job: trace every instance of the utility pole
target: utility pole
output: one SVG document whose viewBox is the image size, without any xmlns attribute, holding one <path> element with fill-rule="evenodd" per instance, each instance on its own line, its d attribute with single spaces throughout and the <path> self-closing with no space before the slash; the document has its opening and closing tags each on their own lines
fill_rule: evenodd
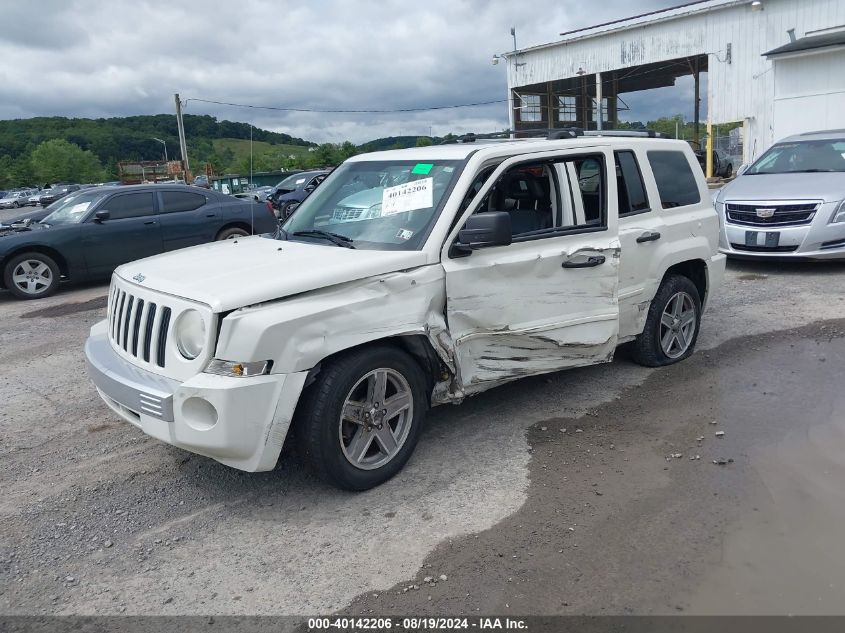
<svg viewBox="0 0 845 633">
<path fill-rule="evenodd" d="M 190 171 L 185 136 L 181 102 L 178 92 L 174 95 L 175 99 L 177 123 L 180 146 L 182 160 L 185 173 L 185 179 L 187 183 L 189 181 Z"/>
</svg>

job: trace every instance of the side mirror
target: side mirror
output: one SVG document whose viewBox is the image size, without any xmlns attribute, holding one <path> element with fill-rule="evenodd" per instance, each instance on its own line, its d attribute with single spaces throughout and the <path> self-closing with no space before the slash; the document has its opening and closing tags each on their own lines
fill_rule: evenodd
<svg viewBox="0 0 845 633">
<path fill-rule="evenodd" d="M 107 210 L 100 210 L 95 213 L 94 221 L 99 223 L 106 220 L 110 219 L 110 212 Z"/>
<path fill-rule="evenodd" d="M 739 176 L 745 173 L 748 169 L 749 165 L 747 163 L 743 163 L 737 170 L 735 175 Z"/>
<path fill-rule="evenodd" d="M 460 245 L 472 250 L 485 247 L 507 245 L 512 243 L 511 215 L 505 211 L 495 211 L 478 213 L 470 216 L 458 235 Z"/>
</svg>

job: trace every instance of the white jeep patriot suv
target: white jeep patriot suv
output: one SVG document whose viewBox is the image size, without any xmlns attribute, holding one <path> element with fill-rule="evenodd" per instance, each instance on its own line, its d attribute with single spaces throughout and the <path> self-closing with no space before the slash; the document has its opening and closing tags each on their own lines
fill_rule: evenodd
<svg viewBox="0 0 845 633">
<path fill-rule="evenodd" d="M 116 269 L 110 288 L 107 319 L 93 326 L 86 345 L 89 373 L 104 401 L 120 416 L 158 439 L 248 472 L 273 469 L 289 433 L 318 474 L 337 486 L 358 491 L 380 484 L 402 469 L 415 447 L 429 406 L 454 402 L 517 378 L 612 360 L 616 346 L 631 341 L 635 360 L 649 366 L 668 365 L 692 354 L 705 301 L 724 276 L 725 257 L 718 253 L 718 219 L 690 145 L 672 140 L 589 134 L 561 140 L 520 140 L 492 143 L 473 142 L 364 154 L 344 162 L 274 234 L 217 242 L 133 262 Z"/>
</svg>

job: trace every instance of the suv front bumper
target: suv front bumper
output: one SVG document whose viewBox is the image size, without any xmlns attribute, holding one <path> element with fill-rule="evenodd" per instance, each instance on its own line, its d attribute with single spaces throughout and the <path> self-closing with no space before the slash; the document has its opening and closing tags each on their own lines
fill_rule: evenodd
<svg viewBox="0 0 845 633">
<path fill-rule="evenodd" d="M 274 469 L 289 428 L 307 373 L 275 374 L 245 378 L 221 376 L 201 373 L 182 383 L 139 368 L 121 357 L 113 350 L 107 336 L 107 322 L 103 321 L 93 326 L 85 347 L 89 375 L 105 403 L 119 415 L 151 436 L 180 448 L 209 457 L 234 468 L 252 472 Z"/>
</svg>

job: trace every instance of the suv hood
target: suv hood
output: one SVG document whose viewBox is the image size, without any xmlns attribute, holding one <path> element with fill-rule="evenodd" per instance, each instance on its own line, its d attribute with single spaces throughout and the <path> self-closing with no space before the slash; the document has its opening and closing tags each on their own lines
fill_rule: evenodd
<svg viewBox="0 0 845 633">
<path fill-rule="evenodd" d="M 821 173 L 795 173 L 773 174 L 741 175 L 719 191 L 717 200 L 721 202 L 728 200 L 740 201 L 791 200 L 795 199 L 814 200 L 822 199 L 826 202 L 841 201 L 845 196 L 845 172 L 825 172 Z"/>
<path fill-rule="evenodd" d="M 128 263 L 118 268 L 115 273 L 125 280 L 143 287 L 207 304 L 217 313 L 381 274 L 417 267 L 427 263 L 426 254 L 420 251 L 385 251 L 349 249 L 337 246 L 278 240 L 257 236 L 222 241 L 189 248 Z"/>
</svg>

